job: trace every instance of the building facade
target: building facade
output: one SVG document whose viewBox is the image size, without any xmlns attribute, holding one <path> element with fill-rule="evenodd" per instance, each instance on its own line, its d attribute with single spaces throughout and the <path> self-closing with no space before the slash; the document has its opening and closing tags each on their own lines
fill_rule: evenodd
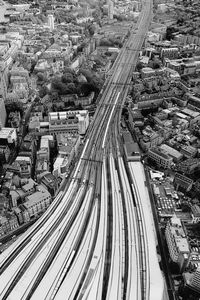
<svg viewBox="0 0 200 300">
<path fill-rule="evenodd" d="M 177 263 L 181 271 L 183 271 L 185 267 L 186 267 L 189 260 L 190 251 L 189 248 L 189 244 L 187 240 L 187 238 L 182 226 L 181 221 L 180 219 L 176 217 L 172 217 L 168 222 L 165 231 L 165 235 L 171 260 L 176 263 Z"/>
<path fill-rule="evenodd" d="M 149 149 L 148 154 L 147 152 L 148 157 L 154 161 L 159 165 L 164 168 L 170 168 L 171 165 L 173 160 L 172 157 L 171 157 L 166 154 L 155 148 L 151 148 L 153 149 Z"/>
<path fill-rule="evenodd" d="M 84 110 L 80 111 L 74 111 L 54 112 L 50 112 L 49 115 L 49 130 L 50 134 L 55 135 L 62 133 L 70 132 L 71 133 L 85 134 L 87 129 L 89 125 L 89 115 L 87 110 Z"/>
</svg>

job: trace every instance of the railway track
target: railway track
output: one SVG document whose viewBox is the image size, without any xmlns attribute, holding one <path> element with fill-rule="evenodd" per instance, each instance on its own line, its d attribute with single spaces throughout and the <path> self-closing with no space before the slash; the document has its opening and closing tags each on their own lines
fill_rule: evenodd
<svg viewBox="0 0 200 300">
<path fill-rule="evenodd" d="M 148 282 L 146 277 L 140 275 L 141 263 L 144 267 L 145 256 L 138 250 L 142 243 L 137 237 L 136 222 L 137 217 L 134 199 L 122 157 L 119 133 L 119 123 L 122 107 L 130 85 L 131 73 L 136 63 L 138 53 L 142 45 L 148 23 L 148 16 L 151 0 L 144 2 L 144 8 L 138 21 L 136 33 L 131 33 L 113 67 L 113 72 L 103 90 L 92 122 L 85 138 L 86 143 L 79 161 L 72 175 L 66 183 L 66 187 L 58 195 L 50 208 L 36 224 L 9 250 L 0 258 L 0 273 L 3 284 L 0 288 L 0 299 L 16 299 L 16 295 L 20 291 L 21 299 L 36 299 L 42 295 L 42 299 L 62 299 L 67 287 L 72 283 L 68 291 L 68 299 L 103 299 L 124 299 L 144 299 L 145 286 Z M 111 148 L 108 147 L 111 135 Z M 117 280 L 118 288 L 114 288 Z"/>
</svg>

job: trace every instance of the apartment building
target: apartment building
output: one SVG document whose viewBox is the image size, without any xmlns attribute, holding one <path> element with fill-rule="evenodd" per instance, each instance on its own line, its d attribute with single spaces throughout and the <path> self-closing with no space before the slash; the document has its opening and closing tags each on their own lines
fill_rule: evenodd
<svg viewBox="0 0 200 300">
<path fill-rule="evenodd" d="M 185 267 L 186 267 L 189 260 L 190 251 L 189 248 L 189 244 L 181 223 L 181 220 L 175 216 L 168 221 L 165 231 L 165 235 L 171 260 L 176 263 L 177 263 L 181 271 L 183 271 Z"/>
</svg>

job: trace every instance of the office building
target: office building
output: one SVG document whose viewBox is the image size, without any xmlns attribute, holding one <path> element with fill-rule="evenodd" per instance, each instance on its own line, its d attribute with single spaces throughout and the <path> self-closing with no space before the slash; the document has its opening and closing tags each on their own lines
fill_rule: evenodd
<svg viewBox="0 0 200 300">
<path fill-rule="evenodd" d="M 181 271 L 185 270 L 184 269 L 187 265 L 189 258 L 190 251 L 189 248 L 189 244 L 181 223 L 181 220 L 175 216 L 168 221 L 165 231 L 165 235 L 171 260 L 176 263 L 177 263 Z"/>
<path fill-rule="evenodd" d="M 170 167 L 172 163 L 172 157 L 170 157 L 170 156 L 155 148 L 151 148 L 153 149 L 149 149 L 148 154 L 147 152 L 148 157 L 154 161 L 159 165 L 164 168 L 170 168 Z"/>
<path fill-rule="evenodd" d="M 49 115 L 49 130 L 50 134 L 55 135 L 55 136 L 61 133 L 72 133 L 85 134 L 89 124 L 89 115 L 87 110 L 83 110 L 81 111 L 74 111 L 54 112 L 50 112 Z"/>
<path fill-rule="evenodd" d="M 160 147 L 160 149 L 168 155 L 173 158 L 173 161 L 177 162 L 181 160 L 183 158 L 183 154 L 182 154 L 178 151 L 175 149 L 165 144 L 162 144 Z"/>
</svg>

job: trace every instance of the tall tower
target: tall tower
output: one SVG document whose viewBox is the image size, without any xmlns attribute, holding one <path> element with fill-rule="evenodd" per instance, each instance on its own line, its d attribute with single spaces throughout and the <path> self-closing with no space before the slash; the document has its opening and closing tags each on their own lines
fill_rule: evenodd
<svg viewBox="0 0 200 300">
<path fill-rule="evenodd" d="M 110 20 L 113 20 L 114 8 L 114 4 L 112 0 L 109 0 L 108 3 L 108 16 Z"/>
<path fill-rule="evenodd" d="M 55 30 L 54 29 L 54 17 L 51 13 L 49 16 L 48 14 L 48 25 L 51 31 Z"/>
</svg>

